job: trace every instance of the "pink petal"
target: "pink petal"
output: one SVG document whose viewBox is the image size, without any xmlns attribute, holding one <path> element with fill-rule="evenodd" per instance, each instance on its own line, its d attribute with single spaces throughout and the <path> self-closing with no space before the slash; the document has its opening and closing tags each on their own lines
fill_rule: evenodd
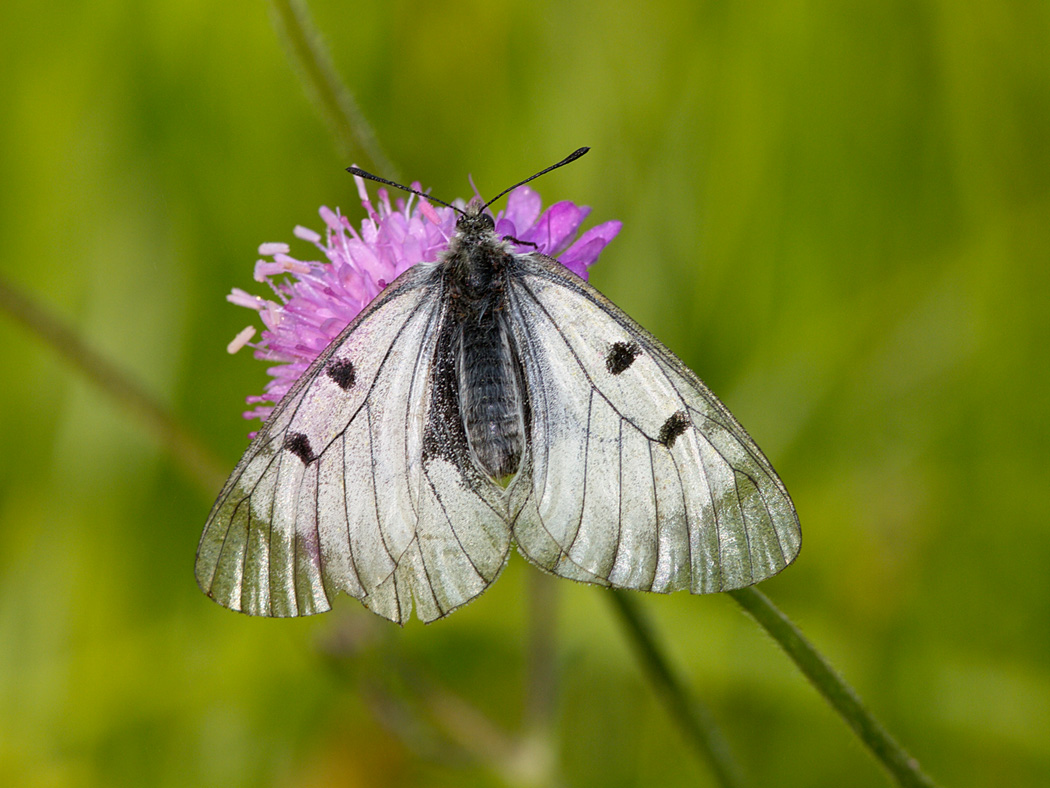
<svg viewBox="0 0 1050 788">
<path fill-rule="evenodd" d="M 519 240 L 537 243 L 544 252 L 556 256 L 578 229 L 591 209 L 575 205 L 567 200 L 549 207 Z"/>
<path fill-rule="evenodd" d="M 618 233 L 622 227 L 622 221 L 612 220 L 589 229 L 582 234 L 571 247 L 559 256 L 559 260 L 568 267 L 578 273 L 577 267 L 592 265 L 597 259 L 600 253 L 605 247 Z"/>
<path fill-rule="evenodd" d="M 510 193 L 507 199 L 507 207 L 502 217 L 511 222 L 516 228 L 529 228 L 539 216 L 542 208 L 542 201 L 537 192 L 527 186 L 522 186 Z"/>
</svg>

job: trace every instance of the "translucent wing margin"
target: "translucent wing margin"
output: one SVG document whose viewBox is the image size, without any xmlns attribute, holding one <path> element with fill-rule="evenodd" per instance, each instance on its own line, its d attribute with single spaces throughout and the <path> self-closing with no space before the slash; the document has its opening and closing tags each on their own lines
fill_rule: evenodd
<svg viewBox="0 0 1050 788">
<path fill-rule="evenodd" d="M 516 495 L 523 500 L 513 525 L 513 537 L 527 558 L 551 572 L 572 579 L 616 587 L 664 592 L 687 589 L 694 593 L 718 592 L 754 584 L 779 572 L 796 558 L 802 541 L 798 519 L 786 489 L 761 451 L 727 409 L 675 355 L 592 287 L 552 259 L 534 254 L 519 257 L 518 275 L 510 277 L 511 321 L 527 383 L 531 412 L 530 437 L 532 472 Z"/>
<path fill-rule="evenodd" d="M 448 401 L 435 387 L 444 360 L 440 339 L 444 315 L 439 282 L 430 276 L 433 269 L 418 265 L 390 285 L 318 358 L 276 408 L 231 475 L 212 510 L 197 550 L 196 577 L 203 591 L 224 606 L 257 616 L 298 616 L 329 610 L 331 594 L 341 589 L 376 613 L 400 624 L 410 616 L 414 598 L 417 617 L 425 621 L 439 618 L 481 593 L 498 576 L 508 557 L 510 538 L 504 506 L 476 479 L 476 473 L 460 452 L 434 450 L 449 443 L 441 433 L 449 424 L 437 413 Z"/>
</svg>

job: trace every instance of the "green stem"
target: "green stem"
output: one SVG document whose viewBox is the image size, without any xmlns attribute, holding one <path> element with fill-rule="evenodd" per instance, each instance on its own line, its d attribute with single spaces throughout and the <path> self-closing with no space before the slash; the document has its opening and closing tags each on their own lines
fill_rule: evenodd
<svg viewBox="0 0 1050 788">
<path fill-rule="evenodd" d="M 683 681 L 676 675 L 631 592 L 613 590 L 607 594 L 621 620 L 649 680 L 655 687 L 669 713 L 698 754 L 708 762 L 719 784 L 727 788 L 734 788 L 743 784 L 739 769 L 730 755 L 728 746 L 714 722 L 710 711 L 698 701 L 691 698 Z"/>
<path fill-rule="evenodd" d="M 77 333 L 6 280 L 0 277 L 0 310 L 10 314 L 114 400 L 122 412 L 129 412 L 140 420 L 185 471 L 210 493 L 220 489 L 227 473 L 216 458 L 156 399 L 115 364 L 85 343 Z"/>
<path fill-rule="evenodd" d="M 308 93 L 335 136 L 340 155 L 347 161 L 391 179 L 397 179 L 398 174 L 390 160 L 385 155 L 373 131 L 361 112 L 348 89 L 340 79 L 319 33 L 312 24 L 305 0 L 269 0 L 276 28 L 300 74 Z"/>
<path fill-rule="evenodd" d="M 752 587 L 729 592 L 732 597 L 767 631 L 794 661 L 801 671 L 844 719 L 900 785 L 909 788 L 932 788 L 936 785 L 921 769 L 917 761 L 902 748 L 862 704 L 856 693 L 807 640 L 793 623 L 771 603 L 769 599 Z"/>
<path fill-rule="evenodd" d="M 557 695 L 556 625 L 558 592 L 558 579 L 543 572 L 529 571 L 527 575 L 527 657 L 526 690 L 523 713 L 523 727 L 526 732 L 545 736 L 550 733 L 556 713 Z"/>
</svg>

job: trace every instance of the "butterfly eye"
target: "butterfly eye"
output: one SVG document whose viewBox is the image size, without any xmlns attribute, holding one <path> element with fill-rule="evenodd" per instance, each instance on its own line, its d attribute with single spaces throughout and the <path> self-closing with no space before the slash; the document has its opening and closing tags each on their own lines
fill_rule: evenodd
<svg viewBox="0 0 1050 788">
<path fill-rule="evenodd" d="M 468 212 L 461 215 L 457 220 L 457 230 L 464 233 L 471 234 L 475 234 L 481 232 L 489 232 L 495 230 L 495 221 L 492 216 L 486 213 L 472 213 L 468 208 Z"/>
</svg>

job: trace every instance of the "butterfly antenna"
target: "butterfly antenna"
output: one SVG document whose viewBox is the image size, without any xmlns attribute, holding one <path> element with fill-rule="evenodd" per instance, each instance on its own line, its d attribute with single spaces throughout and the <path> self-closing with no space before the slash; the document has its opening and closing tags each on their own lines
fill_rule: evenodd
<svg viewBox="0 0 1050 788">
<path fill-rule="evenodd" d="M 558 162 L 506 189 L 482 206 L 482 210 L 513 190 L 543 175 L 572 162 L 581 157 L 589 151 L 589 147 L 581 147 L 565 158 Z"/>
<path fill-rule="evenodd" d="M 355 166 L 346 167 L 346 170 L 353 175 L 386 185 L 391 186 L 403 191 L 417 195 L 428 200 L 453 209 L 462 215 L 466 215 L 464 211 L 457 207 L 430 195 L 387 179 L 375 175 Z"/>
</svg>

